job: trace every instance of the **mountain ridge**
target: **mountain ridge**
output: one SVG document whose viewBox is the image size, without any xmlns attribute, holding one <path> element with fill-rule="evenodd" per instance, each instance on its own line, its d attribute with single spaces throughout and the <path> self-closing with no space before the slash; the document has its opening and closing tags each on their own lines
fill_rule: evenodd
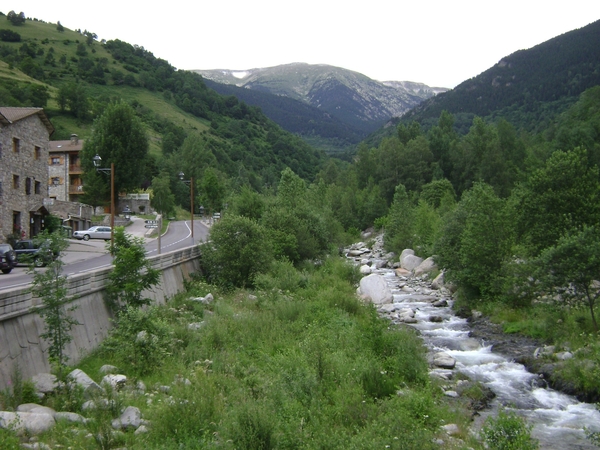
<svg viewBox="0 0 600 450">
<path fill-rule="evenodd" d="M 201 70 L 192 70 L 206 79 L 218 84 L 210 87 L 221 93 L 226 90 L 218 85 L 234 86 L 243 89 L 296 100 L 324 112 L 357 131 L 362 139 L 380 127 L 392 117 L 401 116 L 424 100 L 447 90 L 446 88 L 430 87 L 422 83 L 407 81 L 377 81 L 357 72 L 325 64 L 292 63 L 272 67 L 241 70 L 225 69 Z M 266 104 L 276 100 L 270 98 L 259 99 L 246 97 L 243 91 L 237 91 L 246 103 L 266 109 Z M 278 116 L 264 113 L 289 131 L 291 131 L 285 123 L 278 122 Z M 297 128 L 293 131 L 302 135 L 310 134 L 314 131 L 307 125 L 304 133 Z M 345 136 L 336 136 L 342 140 L 347 140 Z M 353 144 L 357 143 L 357 139 L 351 139 Z"/>
</svg>

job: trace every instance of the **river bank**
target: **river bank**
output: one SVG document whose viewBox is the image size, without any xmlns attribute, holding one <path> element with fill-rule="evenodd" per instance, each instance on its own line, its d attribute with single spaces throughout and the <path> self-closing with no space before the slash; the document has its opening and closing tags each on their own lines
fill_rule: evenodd
<svg viewBox="0 0 600 450">
<path fill-rule="evenodd" d="M 493 323 L 479 312 L 464 311 L 453 307 L 455 302 L 452 290 L 439 283 L 433 283 L 428 276 L 414 276 L 420 267 L 410 270 L 401 255 L 399 263 L 383 265 L 380 260 L 396 261 L 397 257 L 389 258 L 378 244 L 370 242 L 372 248 L 358 244 L 345 253 L 360 265 L 360 273 L 373 279 L 365 283 L 361 280 L 359 293 L 364 294 L 363 285 L 372 283 L 378 276 L 384 281 L 389 295 L 382 296 L 376 301 L 370 297 L 380 314 L 396 324 L 416 328 L 429 351 L 431 375 L 442 380 L 445 395 L 460 398 L 460 387 L 465 377 L 493 391 L 495 396 L 470 427 L 472 433 L 477 431 L 486 417 L 495 416 L 502 410 L 508 410 L 524 418 L 532 427 L 532 435 L 543 449 L 597 449 L 586 437 L 587 430 L 596 431 L 600 422 L 600 414 L 593 404 L 580 401 L 577 397 L 587 398 L 585 392 L 574 392 L 566 382 L 561 383 L 554 369 L 564 362 L 559 359 L 565 353 L 546 346 L 542 342 L 520 335 L 503 333 L 502 326 Z"/>
</svg>

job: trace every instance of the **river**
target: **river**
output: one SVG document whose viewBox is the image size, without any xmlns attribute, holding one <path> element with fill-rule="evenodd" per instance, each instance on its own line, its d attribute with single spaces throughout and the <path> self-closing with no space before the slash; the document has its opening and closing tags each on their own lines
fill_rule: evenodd
<svg viewBox="0 0 600 450">
<path fill-rule="evenodd" d="M 412 276 L 397 276 L 393 269 L 383 268 L 372 271 L 384 277 L 393 294 L 393 304 L 381 306 L 380 312 L 396 323 L 405 322 L 404 318 L 407 311 L 417 319 L 410 325 L 418 330 L 431 354 L 443 352 L 451 356 L 457 362 L 453 370 L 433 368 L 431 372 L 438 376 L 452 378 L 455 372 L 460 372 L 473 380 L 479 381 L 492 390 L 496 396 L 489 409 L 480 412 L 479 425 L 486 417 L 497 414 L 499 408 L 504 408 L 525 418 L 532 427 L 532 436 L 539 441 L 540 449 L 598 449 L 586 437 L 584 429 L 588 428 L 596 432 L 600 431 L 600 413 L 594 405 L 580 402 L 575 398 L 546 387 L 544 382 L 538 376 L 527 371 L 525 367 L 494 351 L 493 347 L 485 342 L 485 338 L 480 340 L 470 337 L 470 326 L 466 319 L 458 317 L 452 309 L 452 299 L 430 288 L 430 284 Z M 447 301 L 447 306 L 434 306 L 433 301 L 443 299 Z"/>
</svg>

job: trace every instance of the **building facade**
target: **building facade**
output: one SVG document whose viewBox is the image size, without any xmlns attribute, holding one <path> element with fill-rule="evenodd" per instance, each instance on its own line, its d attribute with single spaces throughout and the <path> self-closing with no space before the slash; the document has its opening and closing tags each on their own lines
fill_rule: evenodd
<svg viewBox="0 0 600 450">
<path fill-rule="evenodd" d="M 76 134 L 72 134 L 70 140 L 52 141 L 49 142 L 48 174 L 49 178 L 48 193 L 50 198 L 65 202 L 67 201 L 76 202 L 80 202 L 80 196 L 83 194 L 82 169 L 80 162 L 80 153 L 83 147 L 83 140 L 80 140 Z"/>
<path fill-rule="evenodd" d="M 48 174 L 49 138 L 55 129 L 41 108 L 0 107 L 0 240 L 6 242 L 10 236 L 16 238 L 33 237 L 43 229 L 44 218 L 48 213 L 46 206 L 48 195 Z"/>
</svg>

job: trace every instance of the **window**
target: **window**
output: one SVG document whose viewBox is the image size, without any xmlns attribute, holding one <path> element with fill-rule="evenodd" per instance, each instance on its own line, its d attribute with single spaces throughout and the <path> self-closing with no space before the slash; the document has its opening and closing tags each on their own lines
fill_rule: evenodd
<svg viewBox="0 0 600 450">
<path fill-rule="evenodd" d="M 60 185 L 60 178 L 58 177 L 53 177 L 51 180 L 52 185 Z"/>
<path fill-rule="evenodd" d="M 3 146 L 2 142 L 0 142 L 0 158 L 2 158 L 2 152 Z"/>
<path fill-rule="evenodd" d="M 13 152 L 15 153 L 19 153 L 20 149 L 20 140 L 17 138 L 13 138 L 12 142 L 13 144 Z"/>
<path fill-rule="evenodd" d="M 34 146 L 34 156 L 35 160 L 39 160 L 41 156 L 41 148 L 38 146 Z"/>
<path fill-rule="evenodd" d="M 27 177 L 26 179 L 25 186 L 26 195 L 31 195 L 31 187 L 32 185 L 31 180 L 32 182 L 31 178 Z"/>
<path fill-rule="evenodd" d="M 61 161 L 60 163 L 60 157 L 52 157 L 51 160 L 51 164 L 54 165 L 60 165 Z"/>
<path fill-rule="evenodd" d="M 1 180 L 0 182 L 0 197 L 2 197 L 3 193 L 3 188 Z"/>
<path fill-rule="evenodd" d="M 20 211 L 13 211 L 13 233 L 21 235 L 21 215 Z"/>
<path fill-rule="evenodd" d="M 34 193 L 37 194 L 41 194 L 41 182 L 37 181 L 35 181 L 34 188 Z"/>
<path fill-rule="evenodd" d="M 18 190 L 20 182 L 20 177 L 17 175 L 13 175 L 13 188 Z"/>
</svg>

